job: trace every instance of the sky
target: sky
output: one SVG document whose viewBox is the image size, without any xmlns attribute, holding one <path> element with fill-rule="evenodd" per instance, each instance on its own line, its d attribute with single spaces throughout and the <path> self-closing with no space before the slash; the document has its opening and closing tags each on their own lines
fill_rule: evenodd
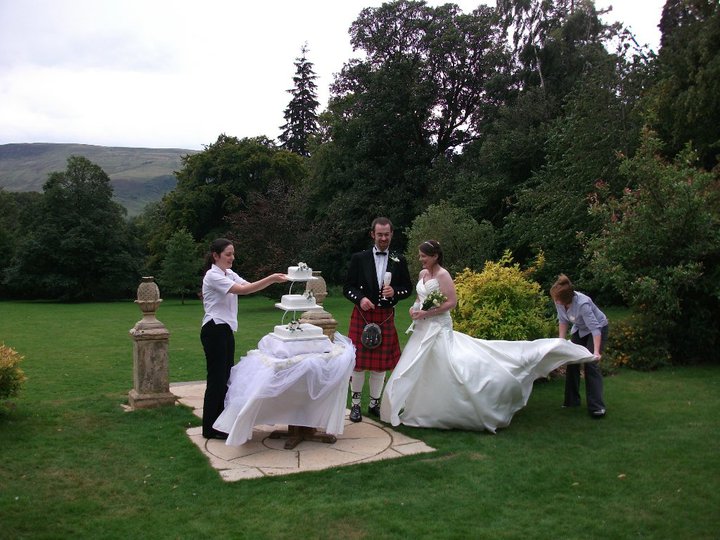
<svg viewBox="0 0 720 540">
<path fill-rule="evenodd" d="M 307 59 L 313 63 L 321 111 L 326 107 L 331 81 L 349 59 L 358 56 L 350 46 L 348 29 L 363 8 L 380 6 L 383 0 L 159 0 L 0 0 L 0 144 L 46 142 L 113 146 L 202 150 L 223 133 L 240 138 L 263 135 L 274 139 L 280 134 L 284 110 L 289 103 L 296 60 L 304 43 L 308 45 Z M 615 0 L 612 12 L 604 17 L 605 22 L 620 21 L 634 32 L 639 42 L 657 50 L 660 35 L 657 28 L 664 0 Z M 481 3 L 494 5 L 494 0 L 453 1 L 467 14 Z M 596 0 L 596 8 L 607 8 L 613 1 Z M 428 5 L 444 5 L 445 1 L 427 1 Z"/>
</svg>

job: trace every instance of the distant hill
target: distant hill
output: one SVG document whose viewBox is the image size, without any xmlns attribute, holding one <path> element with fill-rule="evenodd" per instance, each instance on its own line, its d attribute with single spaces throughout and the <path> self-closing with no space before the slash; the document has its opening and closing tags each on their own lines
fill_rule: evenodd
<svg viewBox="0 0 720 540">
<path fill-rule="evenodd" d="M 181 156 L 196 153 L 194 150 L 111 147 L 75 144 L 29 143 L 0 145 L 0 186 L 7 191 L 36 191 L 40 192 L 50 173 L 65 170 L 68 157 L 75 155 L 82 156 L 100 166 L 109 176 L 113 187 L 115 200 L 126 208 L 130 216 L 139 214 L 147 203 L 158 200 L 166 193 L 174 188 L 176 184 L 174 173 L 182 167 Z"/>
</svg>

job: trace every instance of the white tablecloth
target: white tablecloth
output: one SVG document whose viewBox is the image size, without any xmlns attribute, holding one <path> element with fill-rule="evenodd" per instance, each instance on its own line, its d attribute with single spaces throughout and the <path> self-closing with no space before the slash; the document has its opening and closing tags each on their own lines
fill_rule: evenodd
<svg viewBox="0 0 720 540">
<path fill-rule="evenodd" d="M 251 438 L 254 425 L 264 424 L 269 425 L 278 424 L 303 426 L 319 428 L 330 434 L 341 434 L 343 430 L 349 379 L 355 364 L 355 350 L 351 340 L 336 332 L 330 352 L 302 354 L 281 358 L 269 354 L 270 348 L 261 340 L 259 349 L 251 350 L 232 369 L 223 412 L 214 424 L 215 428 L 229 434 L 226 444 L 231 445 L 241 445 Z"/>
</svg>

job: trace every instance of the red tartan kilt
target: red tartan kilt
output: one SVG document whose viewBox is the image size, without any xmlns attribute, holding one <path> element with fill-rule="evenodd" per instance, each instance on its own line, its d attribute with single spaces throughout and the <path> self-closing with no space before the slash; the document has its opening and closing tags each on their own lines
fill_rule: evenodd
<svg viewBox="0 0 720 540">
<path fill-rule="evenodd" d="M 360 308 L 356 306 L 352 311 L 348 336 L 356 347 L 356 364 L 354 370 L 359 371 L 364 370 L 385 371 L 394 369 L 401 355 L 398 337 L 394 322 L 394 310 L 390 308 L 378 308 L 360 313 Z M 373 349 L 366 349 L 361 342 L 361 335 L 366 322 L 375 323 L 381 326 L 382 332 L 382 340 L 380 345 Z"/>
</svg>

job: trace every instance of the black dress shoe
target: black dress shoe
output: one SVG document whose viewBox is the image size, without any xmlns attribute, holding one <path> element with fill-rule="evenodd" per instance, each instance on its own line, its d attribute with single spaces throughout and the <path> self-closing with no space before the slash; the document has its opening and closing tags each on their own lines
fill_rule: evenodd
<svg viewBox="0 0 720 540">
<path fill-rule="evenodd" d="M 368 409 L 368 415 L 370 415 L 379 418 L 380 416 L 380 405 L 378 401 L 378 404 L 374 406 L 369 406 Z"/>
<path fill-rule="evenodd" d="M 351 410 L 349 416 L 350 421 L 355 422 L 361 422 L 362 418 L 361 412 L 361 408 L 359 404 L 354 404 L 356 405 L 352 405 Z"/>
<path fill-rule="evenodd" d="M 204 438 L 209 439 L 214 439 L 225 440 L 228 438 L 228 434 L 215 430 L 213 432 L 208 435 L 203 434 Z"/>
</svg>

